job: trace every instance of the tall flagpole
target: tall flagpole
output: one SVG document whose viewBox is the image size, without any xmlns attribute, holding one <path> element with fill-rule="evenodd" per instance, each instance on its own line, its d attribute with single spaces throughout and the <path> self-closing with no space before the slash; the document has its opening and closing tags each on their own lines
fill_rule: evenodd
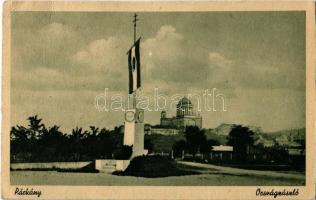
<svg viewBox="0 0 316 200">
<path fill-rule="evenodd" d="M 133 21 L 134 25 L 134 44 L 132 45 L 135 45 L 136 41 L 136 29 L 138 18 L 137 20 L 137 15 L 135 12 Z M 133 108 L 136 109 L 137 102 L 136 101 L 136 96 L 137 88 L 134 92 L 133 90 L 132 100 L 133 98 Z M 135 83 L 133 82 L 133 84 L 137 84 Z"/>
<path fill-rule="evenodd" d="M 136 41 L 137 34 L 136 29 L 138 18 L 136 12 L 132 17 L 134 35 L 134 42 L 131 48 L 127 51 L 128 57 L 129 83 L 129 87 L 128 98 L 131 100 L 128 105 L 129 107 L 125 114 L 124 142 L 124 145 L 132 145 L 132 154 L 130 159 L 135 158 L 133 157 L 144 155 L 144 110 L 139 108 L 140 106 L 137 105 L 137 97 L 140 92 L 139 88 L 141 84 L 141 79 L 140 72 L 141 74 L 140 65 L 140 38 Z M 134 115 L 134 120 L 129 120 L 127 113 Z"/>
</svg>

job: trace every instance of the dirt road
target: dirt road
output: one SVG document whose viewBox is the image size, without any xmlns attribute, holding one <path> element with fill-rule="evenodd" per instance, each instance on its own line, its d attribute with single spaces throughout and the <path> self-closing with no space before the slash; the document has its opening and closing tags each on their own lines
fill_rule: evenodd
<svg viewBox="0 0 316 200">
<path fill-rule="evenodd" d="M 271 171 L 263 171 L 255 170 L 243 169 L 228 167 L 221 166 L 209 164 L 205 164 L 193 162 L 182 161 L 178 161 L 178 163 L 190 166 L 208 169 L 213 173 L 225 173 L 235 175 L 248 175 L 263 176 L 267 176 L 277 178 L 282 178 L 301 179 L 305 179 L 305 174 L 301 173 L 294 173 L 288 172 L 290 173 Z"/>
</svg>

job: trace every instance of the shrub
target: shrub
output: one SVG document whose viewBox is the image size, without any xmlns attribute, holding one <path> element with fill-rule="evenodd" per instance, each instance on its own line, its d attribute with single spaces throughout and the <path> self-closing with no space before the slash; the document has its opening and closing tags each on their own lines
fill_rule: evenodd
<svg viewBox="0 0 316 200">
<path fill-rule="evenodd" d="M 169 158 L 160 156 L 138 156 L 140 157 L 135 157 L 131 162 L 127 169 L 122 173 L 120 175 L 140 176 L 141 177 L 150 177 L 152 178 L 159 177 L 176 176 L 192 174 L 198 174 L 200 173 L 184 169 L 180 169 L 175 161 Z M 116 174 L 118 173 L 113 173 Z"/>
<path fill-rule="evenodd" d="M 132 146 L 124 145 L 123 146 L 115 150 L 114 151 L 114 158 L 120 160 L 127 160 L 131 157 L 132 153 Z"/>
</svg>

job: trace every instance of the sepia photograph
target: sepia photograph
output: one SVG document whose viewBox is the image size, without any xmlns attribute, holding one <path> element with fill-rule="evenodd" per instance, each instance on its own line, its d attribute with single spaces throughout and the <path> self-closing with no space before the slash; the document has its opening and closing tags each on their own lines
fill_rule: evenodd
<svg viewBox="0 0 316 200">
<path fill-rule="evenodd" d="M 172 10 L 165 4 L 140 7 L 137 3 L 132 9 L 121 9 L 122 3 L 108 5 L 104 3 L 96 10 L 82 3 L 80 7 L 52 3 L 53 10 L 46 3 L 36 4 L 18 3 L 9 8 L 9 40 L 4 47 L 10 53 L 3 71 L 7 78 L 3 82 L 9 110 L 3 116 L 7 121 L 2 143 L 8 154 L 6 164 L 9 196 L 13 198 L 46 198 L 45 188 L 80 186 L 86 187 L 125 186 L 132 190 L 135 186 L 163 188 L 201 186 L 217 186 L 231 190 L 235 187 L 252 188 L 247 197 L 256 198 L 299 198 L 314 193 L 306 189 L 312 177 L 308 170 L 313 171 L 311 163 L 312 149 L 306 149 L 314 142 L 309 140 L 313 130 L 311 122 L 314 112 L 309 102 L 314 102 L 314 83 L 308 76 L 314 77 L 314 67 L 309 65 L 314 46 L 308 46 L 312 32 L 308 3 L 302 4 L 296 9 L 249 10 L 212 8 L 202 9 L 203 5 L 182 7 Z M 98 198 L 93 193 L 82 195 L 82 198 Z M 77 197 L 65 194 L 62 199 Z M 223 191 L 221 199 L 228 198 Z M 204 197 L 210 199 L 211 192 Z M 127 198 L 140 198 L 135 195 Z"/>
</svg>

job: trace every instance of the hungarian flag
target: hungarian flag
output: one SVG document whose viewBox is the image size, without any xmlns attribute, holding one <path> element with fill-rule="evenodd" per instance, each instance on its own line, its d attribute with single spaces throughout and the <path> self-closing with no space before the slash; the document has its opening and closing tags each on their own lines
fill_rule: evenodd
<svg viewBox="0 0 316 200">
<path fill-rule="evenodd" d="M 131 48 L 128 52 L 128 60 L 129 78 L 129 94 L 132 94 L 138 88 L 141 86 L 141 82 L 140 59 L 140 37 Z"/>
</svg>

